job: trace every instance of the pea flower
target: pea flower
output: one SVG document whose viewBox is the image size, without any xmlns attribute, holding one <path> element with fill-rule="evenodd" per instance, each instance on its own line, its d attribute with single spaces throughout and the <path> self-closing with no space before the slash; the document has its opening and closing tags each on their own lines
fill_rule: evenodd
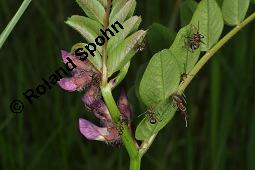
<svg viewBox="0 0 255 170">
<path fill-rule="evenodd" d="M 61 51 L 62 59 L 64 63 L 68 62 L 67 58 L 70 58 L 77 67 L 71 71 L 71 77 L 66 78 L 62 78 L 58 83 L 60 87 L 68 91 L 81 91 L 86 89 L 84 96 L 81 98 L 86 108 L 93 113 L 100 121 L 100 127 L 87 120 L 82 118 L 79 119 L 79 127 L 81 134 L 89 140 L 94 140 L 103 141 L 109 144 L 121 144 L 121 139 L 122 123 L 126 123 L 131 131 L 130 121 L 131 111 L 124 89 L 122 90 L 118 102 L 118 106 L 121 114 L 120 117 L 120 126 L 115 126 L 114 122 L 110 115 L 109 111 L 102 98 L 99 86 L 100 84 L 101 74 L 88 60 L 82 61 L 78 57 L 71 54 L 63 50 Z"/>
<path fill-rule="evenodd" d="M 65 64 L 68 60 L 67 59 L 68 56 L 77 67 L 73 70 L 71 72 L 71 76 L 73 77 L 66 78 L 62 78 L 58 83 L 60 87 L 68 91 L 81 91 L 91 83 L 94 77 L 98 77 L 99 73 L 88 60 L 82 61 L 78 57 L 71 54 L 66 51 L 62 50 L 61 52 L 63 61 Z"/>
<path fill-rule="evenodd" d="M 120 143 L 121 139 L 120 137 L 120 133 L 121 127 L 117 127 L 115 126 L 113 121 L 110 115 L 109 111 L 106 106 L 102 99 L 98 98 L 98 94 L 96 94 L 96 88 L 92 87 L 87 92 L 82 99 L 86 107 L 89 107 L 97 118 L 99 119 L 102 127 L 97 126 L 85 119 L 80 118 L 79 121 L 80 132 L 89 140 L 94 140 L 103 141 L 110 144 L 114 143 Z M 126 95 L 124 91 L 122 91 L 118 101 L 118 106 L 121 113 L 120 118 L 120 126 L 122 122 L 127 123 L 129 123 L 128 124 L 130 128 L 130 120 L 131 110 L 127 101 L 127 99 Z"/>
</svg>

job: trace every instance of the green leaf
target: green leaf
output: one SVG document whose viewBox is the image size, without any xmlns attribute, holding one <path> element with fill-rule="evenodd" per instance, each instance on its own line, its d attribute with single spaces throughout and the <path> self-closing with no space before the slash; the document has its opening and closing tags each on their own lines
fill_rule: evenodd
<svg viewBox="0 0 255 170">
<path fill-rule="evenodd" d="M 108 42 L 107 49 L 108 53 L 111 53 L 118 45 L 119 44 L 131 33 L 137 30 L 141 22 L 141 17 L 135 16 L 133 17 L 132 17 L 126 21 L 122 24 L 124 28 L 124 30 L 121 30 L 123 31 L 117 33 L 113 38 L 112 36 Z"/>
<path fill-rule="evenodd" d="M 97 0 L 106 8 L 107 6 L 107 0 Z"/>
<path fill-rule="evenodd" d="M 222 5 L 222 9 L 223 17 L 226 23 L 227 24 L 232 26 L 237 25 L 243 21 L 244 19 L 249 6 L 249 0 L 224 0 Z"/>
<path fill-rule="evenodd" d="M 174 56 L 178 63 L 178 65 L 181 71 L 181 73 L 187 73 L 193 68 L 197 61 L 199 57 L 200 53 L 200 48 L 195 50 L 193 51 L 195 52 L 191 52 L 191 49 L 185 45 L 185 41 L 189 40 L 188 39 L 187 37 L 191 36 L 192 32 L 192 26 L 190 25 L 188 25 L 179 30 L 179 31 L 171 47 L 170 46 L 170 50 Z"/>
<path fill-rule="evenodd" d="M 152 52 L 152 54 L 154 54 L 161 50 L 169 47 L 172 43 L 173 42 L 176 35 L 176 33 L 171 31 L 166 27 L 162 25 L 157 23 L 153 23 L 150 27 L 147 36 L 147 40 L 149 47 Z"/>
<path fill-rule="evenodd" d="M 116 22 L 116 21 L 120 21 L 118 22 L 123 23 L 125 20 L 130 14 L 131 13 L 133 13 L 134 9 L 134 8 L 136 5 L 136 1 L 134 0 L 130 0 L 126 2 L 126 3 L 117 13 L 113 12 L 110 15 L 110 17 L 109 22 L 110 20 L 110 25 Z"/>
<path fill-rule="evenodd" d="M 114 79 L 114 87 L 115 87 L 121 83 L 121 82 L 125 77 L 128 72 L 128 70 L 130 66 L 130 62 L 129 62 L 121 68 L 118 74 Z"/>
<path fill-rule="evenodd" d="M 109 77 L 115 72 L 121 69 L 126 63 L 130 61 L 137 51 L 138 46 L 143 40 L 146 34 L 146 31 L 143 30 L 139 30 L 130 36 L 117 46 L 117 48 L 110 53 L 108 53 L 107 67 L 108 73 L 108 77 Z"/>
<path fill-rule="evenodd" d="M 128 0 L 116 0 L 112 2 L 112 9 L 110 15 L 111 16 L 109 17 L 114 16 L 119 12 L 121 8 L 123 8 L 127 1 Z"/>
<path fill-rule="evenodd" d="M 180 11 L 181 25 L 183 25 L 181 26 L 188 25 L 196 8 L 198 3 L 194 0 L 187 0 L 185 1 L 181 4 Z"/>
<path fill-rule="evenodd" d="M 119 4 L 121 2 L 123 4 L 122 7 L 126 2 L 128 0 L 112 0 L 112 8 L 113 8 Z"/>
<path fill-rule="evenodd" d="M 202 0 L 198 5 L 196 11 L 195 11 L 191 21 L 191 24 L 198 29 L 198 25 L 199 27 L 199 33 L 200 33 L 204 36 L 203 41 L 206 44 L 201 44 L 201 51 L 206 51 L 212 47 L 218 40 L 219 39 L 223 29 L 224 23 L 221 11 L 218 5 L 215 1 L 216 0 Z"/>
<path fill-rule="evenodd" d="M 102 61 L 101 56 L 97 50 L 95 53 L 95 56 L 94 57 L 90 55 L 88 58 L 88 59 L 94 66 L 97 70 L 101 72 L 102 65 Z M 73 44 L 71 51 L 71 53 L 74 53 L 76 49 L 81 48 L 84 50 L 82 51 L 86 51 L 85 46 L 86 45 L 88 44 L 85 43 L 78 43 L 74 45 Z"/>
<path fill-rule="evenodd" d="M 139 89 L 140 95 L 142 100 L 145 105 L 151 107 L 157 105 L 161 102 L 167 99 L 171 94 L 175 92 L 179 84 L 180 80 L 180 75 L 181 75 L 177 61 L 171 51 L 166 49 L 162 51 L 161 51 L 153 56 L 148 65 L 141 81 Z"/>
<path fill-rule="evenodd" d="M 99 1 L 95 0 L 76 0 L 80 7 L 81 7 L 88 17 L 94 20 L 100 21 L 99 22 L 103 25 L 104 25 L 103 20 L 104 22 L 105 10 L 103 6 Z"/>
<path fill-rule="evenodd" d="M 170 99 L 166 100 L 158 106 L 157 106 L 156 110 L 154 107 L 154 111 L 157 118 L 157 123 L 155 124 L 151 124 L 148 118 L 146 117 L 140 122 L 136 129 L 135 136 L 136 139 L 139 140 L 147 140 L 153 135 L 159 132 L 163 127 L 167 125 L 167 124 L 173 117 L 176 111 L 177 110 L 173 107 L 171 99 L 169 98 Z"/>
<path fill-rule="evenodd" d="M 131 18 L 129 17 L 133 16 L 134 13 L 136 8 L 136 2 L 135 0 L 127 16 L 127 18 Z"/>
<path fill-rule="evenodd" d="M 94 42 L 96 38 L 99 34 L 99 31 L 102 27 L 99 23 L 89 18 L 81 16 L 76 15 L 72 15 L 66 22 L 66 24 L 67 24 L 76 30 L 84 37 L 86 41 L 90 43 L 90 42 Z"/>
</svg>

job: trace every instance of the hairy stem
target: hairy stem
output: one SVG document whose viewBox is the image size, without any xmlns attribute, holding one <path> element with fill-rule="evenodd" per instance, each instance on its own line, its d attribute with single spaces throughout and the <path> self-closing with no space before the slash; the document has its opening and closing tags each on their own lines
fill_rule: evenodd
<svg viewBox="0 0 255 170">
<path fill-rule="evenodd" d="M 225 44 L 235 35 L 243 28 L 255 19 L 255 12 L 248 17 L 241 23 L 234 28 L 217 43 L 209 50 L 206 53 L 198 62 L 191 71 L 188 76 L 179 87 L 178 89 L 178 93 L 181 94 L 182 94 L 194 77 L 208 61 L 218 50 L 222 48 L 224 44 Z"/>
<path fill-rule="evenodd" d="M 120 112 L 112 95 L 111 89 L 112 91 L 111 83 L 108 83 L 107 66 L 107 40 L 103 47 L 102 56 L 103 67 L 102 72 L 102 78 L 101 89 L 102 95 L 113 120 L 114 120 L 115 125 L 118 126 L 120 122 Z M 130 170 L 139 170 L 140 168 L 140 159 L 137 147 L 129 131 L 128 127 L 124 123 L 123 128 L 123 132 L 121 136 L 122 140 L 130 158 Z M 109 25 L 109 17 L 111 9 L 112 4 L 111 0 L 107 0 L 106 14 L 104 20 L 104 30 L 105 28 L 106 30 Z M 118 82 L 122 80 L 125 76 L 121 76 Z M 123 74 L 126 74 L 125 70 Z"/>
<path fill-rule="evenodd" d="M 31 1 L 32 0 L 24 0 L 20 7 L 14 16 L 8 24 L 7 26 L 1 34 L 0 37 L 0 50 L 1 48 L 5 42 L 11 32 L 17 23 L 24 12 L 27 8 Z"/>
<path fill-rule="evenodd" d="M 106 40 L 102 50 L 102 84 L 104 87 L 107 83 L 108 78 L 107 73 L 107 47 L 108 41 Z M 106 14 L 104 18 L 104 30 L 106 30 L 108 28 L 109 24 L 109 19 L 111 8 L 112 3 L 111 0 L 109 0 L 107 1 Z"/>
<path fill-rule="evenodd" d="M 123 134 L 121 135 L 122 141 L 124 145 L 125 146 L 130 158 L 130 170 L 139 170 L 140 168 L 140 160 L 138 151 L 135 143 L 130 133 L 129 132 L 127 125 L 123 125 Z M 111 116 L 117 126 L 118 122 L 119 123 L 120 112 L 112 95 L 111 91 L 111 87 L 107 84 L 106 86 L 102 86 L 101 89 L 103 97 L 108 109 L 109 109 Z"/>
</svg>

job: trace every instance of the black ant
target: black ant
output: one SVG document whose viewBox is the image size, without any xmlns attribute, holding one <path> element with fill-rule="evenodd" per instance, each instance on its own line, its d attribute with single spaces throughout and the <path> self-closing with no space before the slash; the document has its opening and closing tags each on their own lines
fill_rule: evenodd
<svg viewBox="0 0 255 170">
<path fill-rule="evenodd" d="M 185 42 L 186 48 L 187 46 L 190 50 L 191 49 L 192 52 L 200 47 L 201 43 L 206 44 L 201 40 L 205 37 L 203 35 L 199 33 L 199 21 L 198 24 L 198 28 L 195 34 L 194 32 L 190 38 L 190 36 L 186 37 L 187 39 Z M 195 27 L 194 25 L 193 27 Z"/>
<path fill-rule="evenodd" d="M 183 115 L 185 120 L 186 126 L 186 127 L 188 126 L 187 117 L 188 113 L 187 115 L 186 103 L 187 104 L 184 96 L 182 95 L 177 94 L 173 94 L 172 97 L 175 108 L 176 106 L 177 108 Z"/>
<path fill-rule="evenodd" d="M 148 119 L 151 124 L 156 124 L 159 120 L 159 122 L 162 120 L 160 120 L 155 112 L 155 110 L 154 112 L 152 108 L 150 108 L 143 113 L 143 114 L 139 115 L 140 116 L 144 114 L 145 114 L 146 114 L 147 119 Z"/>
</svg>

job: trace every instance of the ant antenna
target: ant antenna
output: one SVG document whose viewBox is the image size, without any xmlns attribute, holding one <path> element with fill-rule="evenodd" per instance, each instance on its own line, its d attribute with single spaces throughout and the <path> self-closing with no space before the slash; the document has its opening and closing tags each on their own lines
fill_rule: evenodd
<svg viewBox="0 0 255 170">
<path fill-rule="evenodd" d="M 198 22 L 198 31 L 196 32 L 199 32 L 199 19 Z"/>
<path fill-rule="evenodd" d="M 137 116 L 137 117 L 141 117 L 141 116 L 146 114 L 148 111 L 147 109 L 146 111 Z"/>
</svg>

